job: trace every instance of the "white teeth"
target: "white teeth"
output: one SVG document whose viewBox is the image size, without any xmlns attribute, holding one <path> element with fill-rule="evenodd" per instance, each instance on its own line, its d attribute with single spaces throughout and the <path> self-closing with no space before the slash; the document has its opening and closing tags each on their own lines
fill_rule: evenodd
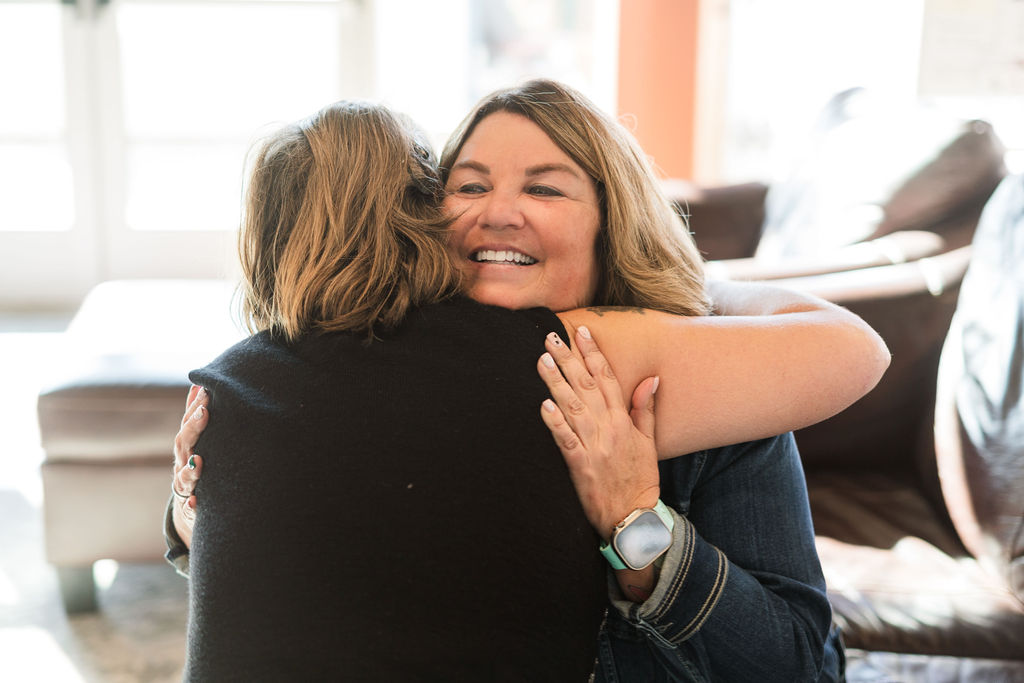
<svg viewBox="0 0 1024 683">
<path fill-rule="evenodd" d="M 482 250 L 475 252 L 472 256 L 472 260 L 479 262 L 510 263 L 514 263 L 524 265 L 530 265 L 536 263 L 536 259 L 516 251 L 508 250 Z"/>
</svg>

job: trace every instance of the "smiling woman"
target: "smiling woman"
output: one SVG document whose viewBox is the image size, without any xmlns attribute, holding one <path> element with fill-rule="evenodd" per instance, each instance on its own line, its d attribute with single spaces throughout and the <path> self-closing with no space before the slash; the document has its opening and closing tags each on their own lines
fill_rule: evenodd
<svg viewBox="0 0 1024 683">
<path fill-rule="evenodd" d="M 601 217 L 595 182 L 532 121 L 516 114 L 501 112 L 485 118 L 466 140 L 447 180 L 445 209 L 456 218 L 452 228 L 451 246 L 466 276 L 469 295 L 480 302 L 511 308 L 549 307 L 561 311 L 591 303 L 598 285 L 596 246 Z"/>
<path fill-rule="evenodd" d="M 595 358 L 590 332 L 582 331 L 573 341 L 587 358 L 587 372 L 566 370 L 571 356 L 557 337 L 547 343 L 565 375 L 540 367 L 559 406 L 548 405 L 544 418 L 561 449 L 588 519 L 607 546 L 647 510 L 673 533 L 670 545 L 659 547 L 664 565 L 636 569 L 624 556 L 607 555 L 619 586 L 601 638 L 599 680 L 654 680 L 703 678 L 730 680 L 835 680 L 841 676 L 841 643 L 829 629 L 830 613 L 816 556 L 807 500 L 794 439 L 779 428 L 706 442 L 700 447 L 761 439 L 666 460 L 653 470 L 649 457 L 636 457 L 634 426 L 642 432 L 654 388 L 638 384 L 628 414 L 611 390 L 608 404 L 594 396 L 610 375 Z M 445 206 L 455 215 L 452 245 L 474 298 L 507 306 L 638 306 L 691 316 L 694 326 L 711 321 L 701 259 L 683 221 L 661 192 L 647 158 L 630 135 L 578 92 L 553 81 L 536 80 L 486 96 L 453 134 L 441 158 L 448 193 Z M 814 404 L 828 397 L 817 389 L 800 400 L 796 383 L 784 381 L 776 392 L 754 396 L 755 377 L 787 367 L 799 374 L 810 369 L 806 356 L 787 356 L 794 347 L 772 343 L 769 335 L 731 343 L 720 337 L 702 358 L 696 335 L 673 347 L 673 359 L 694 371 L 687 381 L 665 379 L 658 395 L 658 442 L 673 425 L 705 432 L 721 417 L 728 426 L 750 425 L 755 411 Z M 807 302 L 773 307 L 771 294 L 748 295 L 738 307 L 715 286 L 717 313 L 798 312 Z M 664 342 L 664 333 L 616 350 L 605 333 L 601 348 L 634 357 Z M 496 261 L 489 251 L 511 251 L 538 259 L 529 267 Z M 769 347 L 775 348 L 732 379 L 719 374 Z M 676 390 L 698 401 L 688 409 L 665 411 Z M 712 416 L 725 394 L 736 390 L 745 403 Z M 770 526 L 750 519 L 749 510 L 756 509 Z M 780 558 L 773 548 L 803 549 Z M 692 443 L 671 455 L 697 450 Z M 617 367 L 614 374 L 631 386 Z"/>
<path fill-rule="evenodd" d="M 704 315 L 710 308 L 704 289 L 702 259 L 682 220 L 660 189 L 648 159 L 631 135 L 580 93 L 554 81 L 540 79 L 488 95 L 466 116 L 450 137 L 441 156 L 441 169 L 448 193 L 446 208 L 457 213 L 452 246 L 466 276 L 487 302 L 518 307 L 544 305 L 556 310 L 597 303 L 646 307 L 683 315 Z M 511 273 L 518 279 L 503 280 L 498 269 L 479 265 L 479 250 L 504 251 L 508 245 L 514 250 L 551 248 L 552 253 L 525 254 L 540 261 L 551 259 L 532 275 Z M 506 282 L 513 284 L 509 292 L 499 291 Z"/>
</svg>

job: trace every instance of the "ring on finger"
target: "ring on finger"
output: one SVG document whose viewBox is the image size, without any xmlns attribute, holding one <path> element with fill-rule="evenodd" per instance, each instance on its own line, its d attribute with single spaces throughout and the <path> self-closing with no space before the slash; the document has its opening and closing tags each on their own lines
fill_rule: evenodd
<svg viewBox="0 0 1024 683">
<path fill-rule="evenodd" d="M 171 488 L 172 493 L 177 497 L 186 500 L 192 496 L 192 492 L 186 494 L 179 492 L 175 484 L 175 481 L 172 481 Z"/>
</svg>

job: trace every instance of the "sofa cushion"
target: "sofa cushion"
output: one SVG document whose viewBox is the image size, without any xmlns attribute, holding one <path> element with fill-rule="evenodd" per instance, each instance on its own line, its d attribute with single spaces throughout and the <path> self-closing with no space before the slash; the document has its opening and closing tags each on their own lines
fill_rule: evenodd
<svg viewBox="0 0 1024 683">
<path fill-rule="evenodd" d="M 899 103 L 879 94 L 858 88 L 839 93 L 827 104 L 809 142 L 808 151 L 790 176 L 771 185 L 766 200 L 766 213 L 756 257 L 769 260 L 811 255 L 905 229 L 927 229 L 972 203 L 980 206 L 1005 174 L 1004 148 L 987 122 L 965 121 L 913 104 Z"/>
<path fill-rule="evenodd" d="M 961 288 L 958 304 L 942 355 L 938 381 L 935 436 L 937 460 L 943 492 L 958 533 L 974 555 L 1024 601 L 1024 176 L 1010 176 L 1001 184 L 985 208 L 975 237 L 971 262 Z"/>
<path fill-rule="evenodd" d="M 936 511 L 915 486 L 876 472 L 836 472 L 808 478 L 818 548 L 836 621 L 842 628 L 846 645 L 859 649 L 1019 660 L 1024 629 L 1024 608 L 1001 580 L 987 571 L 964 549 L 944 514 Z"/>
</svg>

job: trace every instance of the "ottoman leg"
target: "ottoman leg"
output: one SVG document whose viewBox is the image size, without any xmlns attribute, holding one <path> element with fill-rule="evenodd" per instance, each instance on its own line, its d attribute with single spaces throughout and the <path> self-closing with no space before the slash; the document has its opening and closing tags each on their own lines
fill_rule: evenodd
<svg viewBox="0 0 1024 683">
<path fill-rule="evenodd" d="M 96 590 L 92 565 L 85 566 L 57 567 L 57 575 L 65 609 L 67 613 L 72 614 L 97 611 Z"/>
</svg>

